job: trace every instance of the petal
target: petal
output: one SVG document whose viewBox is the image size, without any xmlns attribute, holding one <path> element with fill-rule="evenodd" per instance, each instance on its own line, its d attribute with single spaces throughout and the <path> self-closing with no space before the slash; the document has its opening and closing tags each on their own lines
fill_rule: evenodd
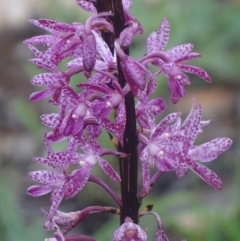
<svg viewBox="0 0 240 241">
<path fill-rule="evenodd" d="M 78 5 L 83 9 L 86 11 L 94 13 L 97 13 L 97 11 L 93 4 L 94 3 L 88 2 L 90 1 L 81 0 L 77 0 Z"/>
<path fill-rule="evenodd" d="M 41 170 L 39 171 L 34 171 L 29 173 L 28 175 L 32 180 L 40 182 L 44 184 L 56 184 L 64 182 L 65 178 L 62 174 L 50 171 L 45 170 Z"/>
<path fill-rule="evenodd" d="M 103 100 L 105 101 L 97 101 L 93 104 L 92 108 L 92 112 L 91 113 L 95 116 L 101 118 L 107 118 L 112 110 L 112 107 L 108 105 L 107 106 L 107 101 Z"/>
<path fill-rule="evenodd" d="M 101 127 L 97 125 L 92 125 L 88 124 L 87 127 L 87 131 L 90 137 L 91 136 L 93 138 L 98 138 L 100 136 L 101 132 Z"/>
<path fill-rule="evenodd" d="M 161 22 L 157 32 L 159 45 L 158 47 L 158 51 L 163 51 L 167 44 L 169 38 L 170 32 L 170 25 L 167 18 L 163 18 Z"/>
<path fill-rule="evenodd" d="M 89 141 L 89 145 L 91 149 L 91 152 L 96 155 L 101 155 L 102 151 L 102 149 L 100 143 L 95 139 L 90 136 L 89 135 L 90 140 Z"/>
<path fill-rule="evenodd" d="M 85 90 L 89 90 L 87 91 L 91 90 L 95 91 L 100 92 L 106 95 L 111 95 L 109 94 L 113 93 L 113 90 L 109 88 L 102 84 L 98 83 L 82 83 L 78 84 L 78 86 L 79 87 Z"/>
<path fill-rule="evenodd" d="M 173 62 L 178 63 L 179 63 L 187 61 L 201 57 L 201 54 L 197 53 L 189 53 L 189 54 L 181 58 L 179 58 Z"/>
<path fill-rule="evenodd" d="M 191 149 L 188 153 L 189 157 L 194 160 L 198 160 L 202 162 L 208 162 L 213 160 L 217 158 L 217 156 L 226 150 L 231 146 L 232 142 L 232 140 L 228 138 L 217 138 L 213 140 L 196 147 L 196 148 Z"/>
<path fill-rule="evenodd" d="M 190 168 L 193 171 L 201 178 L 207 183 L 217 190 L 221 190 L 223 185 L 221 180 L 217 175 L 216 173 L 215 173 L 211 170 L 206 167 L 203 166 L 197 163 L 194 164 L 197 164 Z"/>
<path fill-rule="evenodd" d="M 169 240 L 166 234 L 164 229 L 157 228 L 155 235 L 155 237 L 154 241 L 169 241 Z"/>
<path fill-rule="evenodd" d="M 67 165 L 72 164 L 80 162 L 79 161 L 83 156 L 84 155 L 76 152 L 64 151 L 63 152 L 51 153 L 47 157 L 49 165 L 48 163 L 48 165 L 55 168 L 59 167 L 63 165 Z"/>
<path fill-rule="evenodd" d="M 43 124 L 51 128 L 53 128 L 57 127 L 58 123 L 59 125 L 60 115 L 56 113 L 51 113 L 53 114 L 45 114 L 41 115 L 40 119 L 41 119 L 42 124 Z"/>
<path fill-rule="evenodd" d="M 189 43 L 187 44 L 185 44 L 174 47 L 168 50 L 166 53 L 171 60 L 173 62 L 177 61 L 177 60 L 186 56 L 192 51 L 193 47 L 193 45 Z"/>
<path fill-rule="evenodd" d="M 97 51 L 104 61 L 105 62 L 109 64 L 107 65 L 111 65 L 110 66 L 114 64 L 114 59 L 110 50 L 108 46 L 101 36 L 94 31 L 92 32 L 95 37 L 96 43 L 96 45 Z"/>
<path fill-rule="evenodd" d="M 120 182 L 121 180 L 119 175 L 109 163 L 102 158 L 101 157 L 97 157 L 98 161 L 98 163 L 102 169 L 106 174 L 108 176 L 114 181 L 116 182 Z"/>
<path fill-rule="evenodd" d="M 61 124 L 60 128 L 60 132 L 65 136 L 71 136 L 77 134 L 82 129 L 83 125 L 83 116 L 76 116 L 76 118 L 75 119 L 74 110 L 72 110 L 64 119 Z"/>
<path fill-rule="evenodd" d="M 55 33 L 66 33 L 71 32 L 75 33 L 75 27 L 74 27 L 71 25 L 65 23 L 59 22 L 53 20 L 47 19 L 43 19 L 35 20 L 31 19 L 28 21 L 35 25 L 48 31 Z"/>
<path fill-rule="evenodd" d="M 120 103 L 117 109 L 116 118 L 115 122 L 116 120 L 116 122 L 122 130 L 125 130 L 126 120 L 126 113 L 125 100 L 123 99 Z"/>
<path fill-rule="evenodd" d="M 83 38 L 82 42 L 83 46 L 82 52 L 83 62 L 84 69 L 89 72 L 91 72 L 93 69 L 95 65 L 96 61 L 97 50 L 96 47 L 96 41 L 94 36 L 90 31 L 90 33 L 85 35 Z"/>
<path fill-rule="evenodd" d="M 160 98 L 156 98 L 152 99 L 152 100 L 148 102 L 147 107 L 145 111 L 145 114 L 149 116 L 150 114 L 150 112 L 156 116 L 157 115 L 163 112 L 166 108 L 166 104 L 164 100 Z"/>
<path fill-rule="evenodd" d="M 179 166 L 176 170 L 176 175 L 179 179 L 180 178 L 184 176 L 187 175 L 188 171 L 189 170 L 185 167 Z"/>
<path fill-rule="evenodd" d="M 158 37 L 156 33 L 157 32 L 153 32 L 148 36 L 146 44 L 147 49 L 147 53 L 150 54 L 158 51 Z"/>
<path fill-rule="evenodd" d="M 147 241 L 147 236 L 146 232 L 142 229 L 138 225 L 133 223 L 131 219 L 128 217 L 126 217 L 125 220 L 124 224 L 121 225 L 114 233 L 113 241 L 128 241 L 132 240 L 137 241 Z"/>
<path fill-rule="evenodd" d="M 156 161 L 156 165 L 159 170 L 165 172 L 163 171 L 168 171 L 175 170 L 178 166 L 179 164 L 177 160 L 173 158 L 169 158 L 164 156 L 165 157 L 159 158 L 157 158 Z"/>
<path fill-rule="evenodd" d="M 163 119 L 162 118 L 161 122 L 157 125 L 156 126 L 152 133 L 150 137 L 151 140 L 153 140 L 162 135 L 166 130 L 168 126 L 172 123 L 176 121 L 180 118 L 181 112 L 174 112 L 176 113 L 172 113 L 168 115 Z"/>
<path fill-rule="evenodd" d="M 42 85 L 55 85 L 59 83 L 60 83 L 60 82 L 63 77 L 62 78 L 59 74 L 55 73 L 41 73 L 43 74 L 39 74 L 33 77 L 31 81 L 32 84 L 41 86 Z"/>
<path fill-rule="evenodd" d="M 186 95 L 186 92 L 183 85 L 179 84 L 181 83 L 175 79 L 171 77 L 169 77 L 168 81 L 168 85 L 171 91 L 171 99 L 173 104 L 176 104 L 180 99 L 182 97 Z"/>
<path fill-rule="evenodd" d="M 128 55 L 126 58 L 122 59 L 121 64 L 125 77 L 131 87 L 135 89 L 136 87 L 140 89 L 140 90 L 144 90 L 144 89 L 146 85 L 146 70 L 144 66 L 130 57 Z"/>
<path fill-rule="evenodd" d="M 55 90 L 56 89 L 52 89 L 48 88 L 48 89 L 40 91 L 35 92 L 30 95 L 29 100 L 33 101 L 37 101 L 42 100 L 48 97 L 53 94 L 53 93 Z"/>
<path fill-rule="evenodd" d="M 90 175 L 91 169 L 90 165 L 85 167 L 83 167 L 73 172 L 73 174 L 72 174 L 69 182 L 65 183 L 65 184 L 63 187 L 64 193 L 67 199 L 73 197 L 82 190 L 82 189 L 86 184 Z"/>
<path fill-rule="evenodd" d="M 123 7 L 125 10 L 129 10 L 130 9 L 132 5 L 132 1 L 130 0 L 122 0 Z"/>
<path fill-rule="evenodd" d="M 51 62 L 57 65 L 58 64 L 65 58 L 70 57 L 72 57 L 74 54 L 75 49 L 77 49 L 80 44 L 81 47 L 81 43 L 79 38 L 75 39 L 76 37 L 74 38 L 73 34 L 71 34 L 66 36 L 55 44 L 53 45 L 44 53 Z"/>
<path fill-rule="evenodd" d="M 35 58 L 38 58 L 43 59 L 44 57 L 43 53 L 36 48 L 32 45 L 31 44 L 27 44 L 28 47 L 34 55 Z"/>
<path fill-rule="evenodd" d="M 83 61 L 82 57 L 77 57 L 79 58 L 76 58 L 70 61 L 66 64 L 66 68 L 71 69 L 72 68 L 79 67 L 83 66 Z"/>
<path fill-rule="evenodd" d="M 49 213 L 49 219 L 51 219 L 55 214 L 55 213 L 59 206 L 64 196 L 63 188 L 61 187 L 62 188 L 55 189 L 52 194 L 51 197 L 51 205 Z"/>
<path fill-rule="evenodd" d="M 210 77 L 206 71 L 198 67 L 189 65 L 181 65 L 183 64 L 179 65 L 181 64 L 178 65 L 181 70 L 185 72 L 191 73 L 196 75 L 208 82 L 211 82 L 211 78 Z"/>
<path fill-rule="evenodd" d="M 140 158 L 142 165 L 142 185 L 145 192 L 148 193 L 150 186 L 150 171 L 148 159 L 149 155 L 147 148 L 145 147 L 141 153 Z"/>
<path fill-rule="evenodd" d="M 47 185 L 43 186 L 39 185 L 35 185 L 33 186 L 32 186 L 27 189 L 27 193 L 32 196 L 37 197 L 47 194 L 52 191 L 55 187 L 53 186 Z"/>
<path fill-rule="evenodd" d="M 134 27 L 135 29 L 134 25 L 132 26 L 130 26 L 124 29 L 120 34 L 119 38 L 119 42 L 121 47 L 125 48 L 129 47 L 132 42 L 133 39 L 135 35 Z"/>
<path fill-rule="evenodd" d="M 58 67 L 57 69 L 56 65 L 49 61 L 50 60 L 44 59 L 44 60 L 40 58 L 33 58 L 28 61 L 36 65 L 37 65 L 38 68 L 42 68 L 50 70 L 56 72 L 58 72 Z"/>
<path fill-rule="evenodd" d="M 55 43 L 59 40 L 57 36 L 51 35 L 42 35 L 38 36 L 35 36 L 26 40 L 22 43 L 27 44 L 39 45 L 48 46 L 48 47 Z"/>
<path fill-rule="evenodd" d="M 190 147 L 194 142 L 196 138 L 199 133 L 201 117 L 202 109 L 200 105 L 197 105 L 194 110 L 190 112 L 189 116 L 187 118 L 187 122 L 185 124 L 185 129 L 184 133 L 187 138 L 189 138 L 190 142 L 189 143 Z"/>
</svg>

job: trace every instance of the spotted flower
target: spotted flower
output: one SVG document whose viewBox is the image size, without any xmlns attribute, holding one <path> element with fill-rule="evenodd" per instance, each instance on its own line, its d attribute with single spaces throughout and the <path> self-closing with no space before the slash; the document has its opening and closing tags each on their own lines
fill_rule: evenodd
<svg viewBox="0 0 240 241">
<path fill-rule="evenodd" d="M 131 219 L 128 217 L 126 217 L 125 220 L 124 224 L 123 224 L 116 230 L 114 234 L 113 241 L 133 241 L 131 240 L 138 241 L 147 241 L 147 236 L 146 232 L 142 229 L 138 225 L 133 223 Z"/>
<path fill-rule="evenodd" d="M 184 86 L 190 84 L 190 79 L 182 72 L 192 73 L 198 76 L 208 82 L 212 82 L 210 78 L 206 71 L 198 67 L 190 65 L 186 65 L 182 62 L 185 62 L 202 56 L 197 53 L 192 52 L 193 48 L 193 45 L 188 43 L 188 44 L 179 45 L 168 50 L 164 52 L 164 48 L 166 47 L 169 37 L 170 30 L 170 26 L 168 21 L 165 17 L 161 22 L 157 32 L 152 32 L 149 36 L 147 40 L 147 48 L 148 54 L 152 59 L 152 63 L 158 66 L 163 73 L 168 77 L 168 85 L 171 90 L 172 94 L 171 98 L 173 103 L 175 104 L 186 94 Z M 158 52 L 162 53 L 162 58 L 155 57 Z"/>
</svg>

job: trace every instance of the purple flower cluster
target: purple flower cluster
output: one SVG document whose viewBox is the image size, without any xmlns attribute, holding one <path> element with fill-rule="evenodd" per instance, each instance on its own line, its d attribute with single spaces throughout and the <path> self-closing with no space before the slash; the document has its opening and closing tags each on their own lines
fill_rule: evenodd
<svg viewBox="0 0 240 241">
<path fill-rule="evenodd" d="M 48 241 L 95 240 L 83 234 L 66 236 L 68 232 L 83 220 L 87 215 L 98 212 L 106 212 L 119 213 L 123 204 L 121 198 L 102 181 L 91 173 L 95 164 L 99 165 L 109 178 L 115 182 L 121 183 L 121 175 L 102 156 L 111 155 L 121 158 L 129 157 L 130 153 L 124 153 L 121 148 L 124 144 L 124 136 L 127 116 L 126 105 L 126 96 L 132 94 L 136 99 L 135 110 L 138 132 L 136 145 L 140 159 L 141 166 L 142 188 L 138 195 L 139 200 L 148 194 L 153 183 L 165 172 L 175 171 L 178 178 L 186 175 L 189 168 L 207 183 L 219 191 L 223 187 L 220 179 L 215 173 L 199 163 L 212 161 L 220 154 L 231 146 L 232 141 L 228 138 L 217 138 L 198 146 L 194 145 L 197 136 L 202 133 L 202 128 L 211 122 L 201 120 L 202 109 L 193 96 L 192 109 L 184 122 L 181 121 L 180 112 L 172 113 L 163 118 L 160 122 L 156 124 L 156 116 L 164 112 L 166 105 L 163 99 L 151 97 L 157 87 L 157 76 L 161 74 L 165 75 L 171 92 L 171 103 L 175 104 L 186 94 L 184 86 L 191 83 L 185 72 L 194 74 L 211 83 L 210 78 L 206 71 L 198 67 L 183 63 L 201 56 L 193 51 L 193 44 L 185 44 L 174 47 L 168 50 L 164 50 L 168 41 L 170 29 L 168 20 L 164 17 L 157 31 L 150 34 L 147 39 L 147 52 L 144 56 L 137 60 L 127 55 L 125 50 L 130 46 L 135 35 L 144 32 L 138 20 L 129 13 L 131 5 L 131 0 L 122 0 L 123 9 L 126 26 L 114 43 L 114 50 L 113 54 L 103 37 L 102 33 L 114 33 L 114 28 L 110 20 L 115 14 L 111 12 L 97 12 L 96 1 L 90 1 L 77 0 L 79 6 L 92 14 L 84 24 L 76 23 L 68 24 L 47 19 L 30 20 L 31 23 L 50 32 L 50 35 L 43 35 L 30 38 L 24 42 L 35 56 L 29 61 L 39 68 L 48 70 L 48 72 L 39 74 L 32 78 L 32 85 L 45 86 L 44 90 L 37 91 L 30 96 L 30 100 L 35 101 L 49 98 L 49 103 L 58 107 L 58 113 L 45 114 L 41 116 L 42 123 L 51 129 L 44 137 L 46 152 L 46 157 L 34 157 L 34 161 L 48 166 L 52 169 L 29 172 L 29 178 L 42 184 L 29 187 L 28 193 L 35 197 L 51 193 L 49 213 L 43 210 L 47 218 L 44 228 L 55 231 L 54 237 Z M 76 212 L 64 213 L 58 210 L 62 200 L 74 197 L 82 190 L 88 181 L 94 182 L 101 186 L 113 199 L 119 207 L 108 207 L 92 206 Z M 125 217 L 125 221 L 114 233 L 113 241 L 147 241 L 147 233 L 132 221 L 132 217 Z M 103 149 L 97 139 L 103 130 L 107 131 L 116 141 L 119 150 Z M 157 222 L 155 241 L 168 241 L 160 217 L 156 213 L 149 211 L 139 213 L 139 217 L 146 215 L 154 215 Z M 59 152 L 53 152 L 51 144 L 62 141 L 68 141 L 66 150 Z M 71 85 L 71 77 L 79 73 L 83 74 L 76 89 Z M 120 85 L 118 77 L 119 65 L 126 81 L 124 86 Z M 66 65 L 66 70 L 62 70 L 58 65 L 65 59 L 69 60 Z M 150 168 L 156 167 L 156 175 L 150 176 Z M 157 71 L 153 73 L 148 68 L 152 65 L 157 66 Z M 40 50 L 34 46 L 43 46 L 45 50 Z M 111 113 L 115 113 L 112 121 Z"/>
</svg>

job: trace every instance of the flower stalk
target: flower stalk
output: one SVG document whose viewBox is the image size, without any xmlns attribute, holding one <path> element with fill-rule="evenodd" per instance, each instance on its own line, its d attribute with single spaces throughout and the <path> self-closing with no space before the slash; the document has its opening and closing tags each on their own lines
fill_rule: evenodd
<svg viewBox="0 0 240 241">
<path fill-rule="evenodd" d="M 125 96 L 126 118 L 126 127 L 124 133 L 123 141 L 123 145 L 119 145 L 119 151 L 123 152 L 127 154 L 127 158 L 119 158 L 119 162 L 121 181 L 121 190 L 122 204 L 120 218 L 120 223 L 123 224 L 126 217 L 130 217 L 134 223 L 138 223 L 138 212 L 140 205 L 137 195 L 138 167 L 137 138 L 135 109 L 134 98 L 133 94 L 130 92 Z M 125 28 L 125 20 L 122 2 L 121 0 L 97 0 L 97 8 L 98 12 L 106 12 L 110 11 L 114 14 L 111 18 L 114 29 L 114 38 L 111 33 L 103 35 L 103 37 L 110 48 L 110 49 L 114 49 L 114 40 L 119 38 L 120 34 Z M 126 85 L 126 80 L 122 70 L 120 59 L 117 55 L 117 77 L 120 85 L 123 87 Z M 129 49 L 125 47 L 124 51 L 128 56 Z"/>
</svg>

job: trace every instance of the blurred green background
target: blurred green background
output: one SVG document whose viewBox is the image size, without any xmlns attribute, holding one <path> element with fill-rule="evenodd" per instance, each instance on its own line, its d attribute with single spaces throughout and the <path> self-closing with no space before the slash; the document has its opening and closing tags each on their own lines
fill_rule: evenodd
<svg viewBox="0 0 240 241">
<path fill-rule="evenodd" d="M 203 118 L 213 120 L 199 140 L 199 144 L 217 137 L 228 136 L 234 140 L 233 146 L 215 161 L 206 165 L 222 177 L 224 188 L 219 193 L 208 186 L 192 173 L 181 179 L 177 179 L 173 173 L 168 173 L 159 180 L 148 197 L 143 200 L 143 207 L 151 203 L 162 219 L 170 240 L 207 241 L 235 241 L 240 240 L 240 194 L 239 189 L 240 179 L 239 126 L 240 104 L 239 94 L 240 68 L 240 0 L 204 0 L 200 1 L 182 0 L 133 0 L 133 6 L 131 11 L 141 22 L 145 31 L 143 35 L 136 37 L 131 48 L 131 54 L 137 58 L 146 52 L 145 42 L 147 36 L 158 28 L 161 18 L 165 17 L 169 19 L 171 29 L 170 40 L 166 48 L 189 42 L 195 45 L 194 51 L 203 54 L 201 59 L 192 61 L 193 65 L 197 65 L 207 70 L 213 81 L 211 85 L 194 76 L 190 76 L 192 84 L 187 90 L 187 96 L 176 105 L 172 106 L 169 100 L 169 91 L 166 87 L 166 79 L 161 76 L 157 95 L 163 97 L 168 103 L 167 112 L 178 110 L 183 112 L 183 116 L 187 114 L 190 108 L 192 95 L 196 94 L 198 102 L 203 105 Z M 49 209 L 49 196 L 37 198 L 29 197 L 26 193 L 27 187 L 33 184 L 27 177 L 27 172 L 46 168 L 31 162 L 32 156 L 45 156 L 42 140 L 43 135 L 48 130 L 42 126 L 39 120 L 39 115 L 53 111 L 46 101 L 39 103 L 29 103 L 28 96 L 37 88 L 30 85 L 30 80 L 37 72 L 35 67 L 26 62 L 32 55 L 22 43 L 23 40 L 35 35 L 42 34 L 40 30 L 26 22 L 28 18 L 49 18 L 64 22 L 84 21 L 88 15 L 77 6 L 74 0 L 31 1 L 21 1 L 25 3 L 18 5 L 13 1 L 7 1 L 13 5 L 2 4 L 1 11 L 10 17 L 0 21 L 0 178 L 0 241 L 23 241 L 42 240 L 53 235 L 42 228 L 45 219 L 39 208 Z M 73 231 L 80 232 L 94 236 L 99 241 L 112 240 L 113 231 L 120 225 L 118 217 L 108 214 L 98 214 L 89 217 Z M 91 183 L 75 198 L 64 202 L 60 209 L 67 212 L 81 209 L 89 205 L 114 205 L 111 199 L 100 189 Z M 155 227 L 155 220 L 151 217 L 143 217 L 140 222 L 141 227 L 148 229 L 148 240 L 154 240 L 153 233 Z M 27 9 L 21 19 L 12 20 L 17 8 L 23 8 Z M 108 178 L 96 167 L 94 172 L 108 182 Z M 106 142 L 106 135 L 102 140 Z M 110 160 L 113 165 L 115 160 Z"/>
</svg>

